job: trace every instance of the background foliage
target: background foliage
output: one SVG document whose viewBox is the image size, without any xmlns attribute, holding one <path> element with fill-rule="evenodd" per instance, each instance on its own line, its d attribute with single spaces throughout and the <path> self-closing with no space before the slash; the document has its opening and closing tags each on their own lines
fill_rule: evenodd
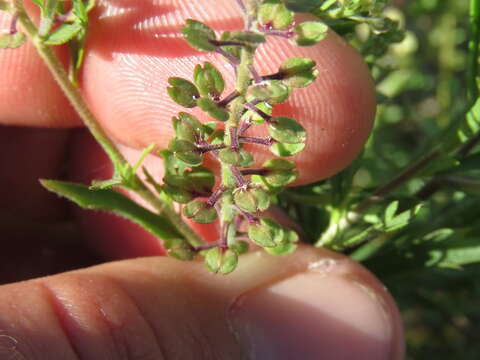
<svg viewBox="0 0 480 360">
<path fill-rule="evenodd" d="M 454 0 L 395 1 L 386 10 L 387 16 L 398 21 L 406 37 L 383 53 L 381 45 L 401 36 L 394 32 L 372 39 L 365 25 L 357 26 L 350 40 L 365 56 L 370 65 L 377 84 L 379 104 L 374 131 L 361 157 L 345 171 L 331 179 L 300 188 L 290 189 L 279 197 L 279 201 L 300 224 L 309 239 L 350 254 L 360 260 L 386 284 L 399 304 L 405 323 L 409 359 L 478 359 L 480 355 L 478 323 L 480 312 L 478 305 L 480 285 L 477 279 L 480 274 L 480 228 L 477 221 L 480 189 L 479 173 L 480 165 L 478 147 L 474 146 L 465 157 L 462 133 L 472 134 L 477 128 L 478 109 L 465 115 L 476 99 L 468 98 L 467 87 L 471 73 L 467 73 L 469 2 Z M 372 191 L 379 188 L 386 190 L 378 192 L 379 202 L 371 197 Z M 417 171 L 416 164 L 420 164 L 423 170 Z"/>
</svg>

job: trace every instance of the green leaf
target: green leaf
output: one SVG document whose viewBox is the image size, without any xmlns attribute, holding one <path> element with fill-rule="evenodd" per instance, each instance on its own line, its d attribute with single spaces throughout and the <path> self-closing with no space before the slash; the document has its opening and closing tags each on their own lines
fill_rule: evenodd
<svg viewBox="0 0 480 360">
<path fill-rule="evenodd" d="M 187 164 L 192 166 L 196 166 L 201 165 L 203 160 L 202 155 L 198 152 L 195 144 L 191 142 L 185 140 L 181 140 L 176 138 L 172 138 L 169 144 L 169 150 L 174 153 L 177 158 Z"/>
<path fill-rule="evenodd" d="M 182 34 L 183 34 L 185 39 L 194 49 L 205 52 L 210 52 L 215 50 L 216 46 L 209 41 L 217 39 L 215 33 L 211 28 L 204 24 L 196 20 L 188 19 L 186 22 L 186 26 L 181 29 Z"/>
<path fill-rule="evenodd" d="M 316 78 L 318 74 L 318 70 L 314 69 L 316 63 L 313 59 L 305 58 L 294 57 L 287 60 L 280 66 L 280 73 L 284 75 L 284 79 L 283 80 L 287 86 L 297 88 L 304 87 L 312 83 Z"/>
<path fill-rule="evenodd" d="M 375 228 L 380 229 L 383 231 L 388 232 L 397 230 L 411 223 L 421 209 L 423 205 L 419 204 L 415 206 L 411 209 L 406 210 L 396 215 L 398 209 L 399 203 L 398 201 L 394 201 L 388 205 L 384 212 L 383 219 L 383 223 L 376 224 Z"/>
<path fill-rule="evenodd" d="M 308 22 L 303 22 L 295 26 L 295 35 L 293 41 L 299 46 L 308 46 L 313 45 L 317 43 L 326 37 L 328 30 L 328 26 L 323 23 L 316 21 L 306 21 Z"/>
<path fill-rule="evenodd" d="M 204 97 L 197 99 L 197 104 L 200 108 L 206 112 L 213 118 L 219 121 L 223 121 L 224 122 L 228 120 L 229 116 L 229 112 L 225 109 L 219 106 L 212 100 L 208 98 L 202 98 Z"/>
<path fill-rule="evenodd" d="M 42 0 L 31 0 L 36 4 L 42 9 L 44 6 L 44 1 Z"/>
<path fill-rule="evenodd" d="M 203 137 L 204 131 L 204 127 L 196 117 L 187 113 L 180 112 L 177 117 L 172 117 L 172 124 L 175 132 L 178 139 L 193 142 L 198 141 L 196 140 Z"/>
<path fill-rule="evenodd" d="M 290 10 L 296 12 L 308 12 L 313 10 L 317 8 L 321 5 L 324 0 L 284 0 L 285 6 Z"/>
<path fill-rule="evenodd" d="M 415 251 L 417 255 L 422 253 L 428 256 L 425 266 L 431 266 L 461 269 L 461 266 L 480 262 L 480 242 L 477 236 L 473 237 L 466 237 L 462 234 L 459 234 L 450 229 L 439 229 L 426 235 L 423 239 L 422 244 L 416 247 Z"/>
<path fill-rule="evenodd" d="M 45 38 L 43 42 L 47 45 L 58 45 L 65 44 L 77 35 L 83 28 L 82 24 L 76 23 L 71 24 L 63 24 L 56 30 Z"/>
<path fill-rule="evenodd" d="M 224 90 L 225 85 L 223 77 L 221 73 L 209 62 L 205 62 L 203 68 L 199 64 L 195 66 L 194 73 L 194 82 L 198 89 L 202 97 L 209 98 L 216 100 L 218 99 Z"/>
<path fill-rule="evenodd" d="M 270 151 L 277 156 L 285 157 L 292 156 L 302 151 L 305 147 L 305 143 L 297 144 L 296 144 L 275 143 L 270 146 Z"/>
<path fill-rule="evenodd" d="M 141 226 L 154 235 L 164 240 L 167 248 L 170 244 L 173 239 L 182 238 L 176 229 L 167 218 L 152 212 L 142 207 L 124 195 L 116 191 L 110 189 L 96 190 L 91 190 L 85 185 L 67 182 L 43 179 L 39 181 L 47 189 L 74 202 L 81 207 L 92 210 L 98 210 L 111 212 L 123 217 Z"/>
<path fill-rule="evenodd" d="M 293 21 L 293 12 L 287 9 L 285 5 L 279 0 L 267 0 L 262 3 L 259 8 L 257 18 L 261 25 L 271 26 L 276 29 L 285 29 L 289 27 Z"/>
<path fill-rule="evenodd" d="M 480 131 L 480 98 L 478 98 L 475 103 L 472 107 L 468 112 L 465 119 L 465 122 L 456 133 L 462 144 L 467 141 L 475 134 Z"/>
<path fill-rule="evenodd" d="M 217 217 L 217 213 L 214 207 L 201 200 L 193 200 L 186 205 L 183 209 L 183 212 L 186 217 L 191 219 L 198 223 L 203 224 L 208 224 L 213 222 Z"/>
<path fill-rule="evenodd" d="M 194 84 L 187 80 L 182 78 L 176 77 L 172 77 L 168 79 L 168 83 L 172 86 L 171 87 L 167 87 L 167 91 L 170 97 L 178 104 L 187 108 L 192 108 L 196 106 L 196 100 L 200 95 L 198 90 Z"/>
<path fill-rule="evenodd" d="M 286 117 L 274 117 L 269 124 L 268 129 L 269 133 L 271 137 L 279 142 L 291 144 L 305 143 L 306 139 L 306 130 L 297 122 L 293 119 Z"/>
<path fill-rule="evenodd" d="M 219 151 L 219 156 L 222 161 L 230 165 L 245 167 L 251 166 L 254 160 L 252 154 L 242 149 L 236 151 L 230 148 L 226 148 Z"/>
<path fill-rule="evenodd" d="M 16 32 L 15 34 L 5 34 L 0 36 L 0 49 L 7 49 L 5 48 L 13 49 L 17 48 L 24 44 L 27 40 L 27 38 L 25 34 L 20 32 Z"/>
</svg>

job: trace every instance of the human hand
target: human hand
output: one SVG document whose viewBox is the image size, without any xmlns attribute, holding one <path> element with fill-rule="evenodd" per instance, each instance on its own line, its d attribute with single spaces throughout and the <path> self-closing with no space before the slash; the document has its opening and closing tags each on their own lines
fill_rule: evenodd
<svg viewBox="0 0 480 360">
<path fill-rule="evenodd" d="M 51 359 L 163 358 L 172 359 L 233 359 L 248 356 L 259 359 L 364 359 L 401 359 L 403 346 L 400 321 L 394 302 L 378 281 L 360 265 L 341 255 L 305 246 L 287 257 L 273 257 L 258 251 L 245 255 L 234 273 L 225 277 L 208 273 L 203 264 L 182 262 L 167 258 L 147 258 L 116 262 L 58 275 L 0 287 L 0 358 Z M 1 165 L 5 174 L 0 178 L 1 200 L 5 247 L 10 242 L 21 243 L 20 255 L 29 254 L 34 266 L 29 267 L 29 276 L 42 275 L 42 254 L 28 250 L 63 235 L 65 242 L 81 228 L 82 237 L 97 253 L 111 259 L 162 254 L 161 243 L 132 224 L 111 216 L 78 210 L 66 211 L 66 204 L 43 190 L 37 183 L 40 177 L 88 181 L 108 176 L 111 170 L 105 157 L 85 131 L 64 129 L 81 124 L 29 44 L 17 50 L 0 52 L 0 122 L 4 125 L 0 130 Z M 241 21 L 233 1 L 215 2 L 162 2 L 111 0 L 101 3 L 94 16 L 101 18 L 93 24 L 82 79 L 83 92 L 94 113 L 128 158 L 135 161 L 141 148 L 153 142 L 164 148 L 172 133 L 169 118 L 179 110 L 165 94 L 166 79 L 170 76 L 190 76 L 194 65 L 207 59 L 217 65 L 227 79 L 232 80 L 231 69 L 215 56 L 194 53 L 178 38 L 156 36 L 160 34 L 175 34 L 185 18 L 195 17 L 217 29 L 237 28 Z M 310 135 L 306 150 L 295 158 L 300 172 L 299 184 L 314 181 L 337 172 L 356 156 L 369 133 L 374 112 L 373 87 L 366 67 L 357 54 L 334 34 L 312 48 L 293 49 L 282 40 L 273 40 L 259 55 L 258 69 L 263 73 L 272 72 L 280 62 L 294 54 L 315 59 L 320 70 L 319 79 L 307 89 L 295 92 L 288 104 L 279 106 L 279 112 L 300 120 Z M 21 268 L 7 258 L 12 258 L 7 251 L 2 256 L 5 270 L 21 278 Z M 52 272 L 50 264 L 58 262 L 71 267 L 63 252 L 50 254 L 46 272 Z M 149 158 L 146 165 L 157 178 L 162 178 L 157 158 Z M 216 237 L 213 227 L 202 227 L 198 229 L 207 239 Z M 3 13 L 0 17 L 0 28 L 7 28 L 9 19 Z M 74 223 L 74 231 L 62 228 L 61 224 Z"/>
</svg>

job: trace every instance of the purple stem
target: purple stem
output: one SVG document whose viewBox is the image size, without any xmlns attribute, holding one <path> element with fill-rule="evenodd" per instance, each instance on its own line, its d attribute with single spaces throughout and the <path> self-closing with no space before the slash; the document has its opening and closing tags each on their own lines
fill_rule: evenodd
<svg viewBox="0 0 480 360">
<path fill-rule="evenodd" d="M 270 29 L 266 29 L 268 30 L 263 30 L 263 31 L 266 35 L 275 36 L 283 38 L 288 39 L 292 38 L 294 36 L 295 32 L 291 30 L 282 30 Z"/>
<path fill-rule="evenodd" d="M 207 41 L 211 44 L 219 47 L 224 46 L 246 46 L 246 43 L 238 41 L 226 40 L 209 40 Z"/>
<path fill-rule="evenodd" d="M 259 83 L 263 81 L 262 77 L 258 73 L 252 63 L 250 66 L 249 64 L 249 68 L 255 83 Z"/>
<path fill-rule="evenodd" d="M 17 22 L 19 15 L 19 13 L 17 12 L 15 12 L 12 17 L 10 25 L 9 34 L 12 35 L 16 34 L 17 32 Z"/>
<path fill-rule="evenodd" d="M 220 186 L 209 198 L 206 203 L 208 205 L 213 207 L 215 205 L 222 195 L 226 190 L 227 189 L 223 186 Z"/>
<path fill-rule="evenodd" d="M 253 106 L 252 102 L 248 102 L 244 104 L 244 107 L 254 112 L 260 116 L 268 122 L 271 121 L 272 117 L 272 116 L 259 109 L 254 105 Z"/>
<path fill-rule="evenodd" d="M 243 122 L 242 123 L 239 130 L 239 134 L 240 136 L 248 130 L 252 125 L 252 124 L 250 120 L 247 120 Z"/>
<path fill-rule="evenodd" d="M 263 145 L 268 146 L 272 145 L 275 141 L 272 137 L 269 136 L 264 138 L 254 137 L 244 136 L 240 136 L 238 140 L 242 143 L 247 143 Z"/>
<path fill-rule="evenodd" d="M 240 147 L 238 135 L 238 128 L 233 126 L 229 128 L 231 142 L 231 146 L 230 146 L 232 150 L 237 151 L 241 148 Z"/>
<path fill-rule="evenodd" d="M 223 49 L 219 48 L 218 47 L 215 51 L 226 58 L 232 65 L 236 66 L 240 64 L 240 61 L 234 56 L 229 53 Z"/>
<path fill-rule="evenodd" d="M 224 252 L 228 249 L 227 238 L 228 228 L 230 225 L 230 223 L 223 223 L 222 226 L 221 233 L 221 237 L 218 246 L 219 246 L 219 250 L 223 253 Z"/>
<path fill-rule="evenodd" d="M 241 174 L 244 176 L 253 175 L 259 175 L 263 176 L 268 174 L 269 170 L 262 168 L 258 169 L 247 169 L 241 170 Z"/>
<path fill-rule="evenodd" d="M 230 171 L 231 169 L 232 173 L 236 180 L 239 187 L 243 187 L 247 185 L 247 183 L 242 175 L 242 174 L 238 168 L 234 166 L 230 166 Z"/>
<path fill-rule="evenodd" d="M 244 211 L 237 206 L 235 205 L 233 205 L 234 208 L 243 215 L 246 220 L 250 223 L 248 224 L 258 224 L 259 220 L 258 217 L 255 216 L 249 213 Z"/>
<path fill-rule="evenodd" d="M 227 146 L 223 143 L 215 144 L 209 144 L 205 142 L 205 144 L 202 143 L 197 146 L 197 151 L 203 154 L 204 153 L 208 152 L 222 149 L 226 147 Z"/>
<path fill-rule="evenodd" d="M 286 74 L 282 72 L 278 72 L 276 73 L 262 76 L 262 79 L 263 81 L 268 80 L 283 80 L 285 78 Z"/>
<path fill-rule="evenodd" d="M 217 102 L 217 105 L 224 108 L 232 101 L 240 95 L 237 91 L 233 91 L 223 99 L 221 101 Z"/>
<path fill-rule="evenodd" d="M 219 245 L 218 242 L 211 242 L 213 243 L 209 243 L 193 247 L 194 251 L 198 251 L 197 252 L 210 249 L 218 246 Z"/>
</svg>

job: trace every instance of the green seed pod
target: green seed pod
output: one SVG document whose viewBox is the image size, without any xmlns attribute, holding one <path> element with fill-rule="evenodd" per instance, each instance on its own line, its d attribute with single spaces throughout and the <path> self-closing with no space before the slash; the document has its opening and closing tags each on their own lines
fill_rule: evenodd
<svg viewBox="0 0 480 360">
<path fill-rule="evenodd" d="M 171 240 L 167 241 L 169 242 L 165 242 L 167 249 L 168 254 L 173 257 L 182 260 L 192 260 L 195 256 L 195 254 L 193 250 L 187 245 L 183 239 L 175 239 Z"/>
<path fill-rule="evenodd" d="M 287 60 L 279 67 L 279 72 L 284 75 L 284 79 L 282 80 L 287 86 L 295 88 L 299 88 L 304 87 L 312 83 L 316 78 L 318 74 L 318 70 L 314 69 L 316 63 L 313 59 L 305 58 L 294 57 Z"/>
<path fill-rule="evenodd" d="M 200 95 L 198 90 L 194 84 L 187 80 L 182 78 L 176 77 L 172 77 L 168 79 L 168 83 L 172 86 L 166 88 L 169 95 L 175 102 L 184 107 L 188 108 L 192 108 L 196 106 L 196 100 Z"/>
<path fill-rule="evenodd" d="M 249 248 L 249 243 L 245 241 L 240 240 L 236 240 L 234 244 L 230 245 L 229 247 L 238 254 L 242 254 L 247 252 Z"/>
<path fill-rule="evenodd" d="M 285 29 L 289 27 L 293 21 L 293 17 L 294 13 L 286 8 L 282 2 L 278 0 L 267 0 L 262 3 L 258 10 L 257 18 L 261 25 L 270 25 L 277 29 Z"/>
<path fill-rule="evenodd" d="M 247 120 L 247 119 L 251 121 L 255 124 L 261 124 L 265 122 L 265 119 L 254 111 L 248 110 L 242 116 L 243 121 Z M 257 104 L 254 106 L 268 115 L 272 115 L 272 107 L 269 103 L 265 102 L 262 102 Z M 253 100 L 253 97 L 249 97 L 249 101 Z"/>
<path fill-rule="evenodd" d="M 264 247 L 275 247 L 276 245 L 284 242 L 284 229 L 277 223 L 273 219 L 263 218 L 256 224 L 249 225 L 248 231 L 248 235 L 250 239 L 258 245 Z"/>
<path fill-rule="evenodd" d="M 165 184 L 161 186 L 161 188 L 173 201 L 184 204 L 187 203 L 193 199 L 193 197 L 191 193 L 179 187 L 172 186 L 167 184 Z"/>
<path fill-rule="evenodd" d="M 204 24 L 196 20 L 188 19 L 186 22 L 186 26 L 181 29 L 182 34 L 183 34 L 185 39 L 194 49 L 205 52 L 210 52 L 215 50 L 216 46 L 209 41 L 217 39 L 215 33 L 211 28 Z"/>
<path fill-rule="evenodd" d="M 219 156 L 222 161 L 228 164 L 236 166 L 247 167 L 253 163 L 254 159 L 252 155 L 248 152 L 242 149 L 236 151 L 230 148 L 226 148 L 219 151 Z"/>
<path fill-rule="evenodd" d="M 177 117 L 172 117 L 172 124 L 176 134 L 176 137 L 181 140 L 186 140 L 194 143 L 198 138 L 202 138 L 204 133 L 204 129 L 202 125 L 195 116 L 186 113 L 180 112 Z"/>
<path fill-rule="evenodd" d="M 236 205 L 243 210 L 250 213 L 267 210 L 270 204 L 270 197 L 268 193 L 264 190 L 260 188 L 256 187 L 255 188 L 241 189 L 234 193 L 234 200 Z"/>
<path fill-rule="evenodd" d="M 282 159 L 272 159 L 265 162 L 262 167 L 267 170 L 268 170 L 267 174 L 263 176 L 264 180 L 270 185 L 275 187 L 284 186 L 292 182 L 296 179 L 298 175 L 298 171 L 295 170 L 296 165 L 293 162 Z"/>
<path fill-rule="evenodd" d="M 227 121 L 229 117 L 229 112 L 223 108 L 218 106 L 215 102 L 208 98 L 206 98 L 202 97 L 202 98 L 197 99 L 197 104 L 200 108 L 206 112 L 213 118 L 219 121 Z"/>
<path fill-rule="evenodd" d="M 196 147 L 194 143 L 184 140 L 180 140 L 176 138 L 172 138 L 169 144 L 169 150 L 173 152 L 176 157 L 180 160 L 191 166 L 196 166 L 201 165 L 202 161 L 202 155 L 198 152 Z"/>
<path fill-rule="evenodd" d="M 225 85 L 223 77 L 221 73 L 209 62 L 205 62 L 203 67 L 203 69 L 201 65 L 196 65 L 194 72 L 194 82 L 198 89 L 202 97 L 209 98 L 217 99 L 222 93 Z"/>
<path fill-rule="evenodd" d="M 317 43 L 326 37 L 328 30 L 328 26 L 323 23 L 316 21 L 307 21 L 299 24 L 294 28 L 295 34 L 293 41 L 299 46 L 308 46 L 313 45 Z"/>
<path fill-rule="evenodd" d="M 305 147 L 305 143 L 297 144 L 296 144 L 275 143 L 270 146 L 270 151 L 277 156 L 284 157 L 292 156 L 302 151 Z"/>
<path fill-rule="evenodd" d="M 207 266 L 210 271 L 216 273 L 227 274 L 233 271 L 236 267 L 238 263 L 238 254 L 230 249 L 222 253 L 219 248 L 213 248 L 206 251 L 205 258 L 205 262 Z"/>
<path fill-rule="evenodd" d="M 274 117 L 269 125 L 268 130 L 271 137 L 276 140 L 283 143 L 293 144 L 304 143 L 306 139 L 306 130 L 297 122 L 293 119 L 286 117 Z"/>
<path fill-rule="evenodd" d="M 217 217 L 217 213 L 214 207 L 210 206 L 205 202 L 200 200 L 194 200 L 190 202 L 183 208 L 183 212 L 186 217 L 191 219 L 198 223 L 203 224 L 208 224 L 213 222 Z"/>
<path fill-rule="evenodd" d="M 290 93 L 290 88 L 285 84 L 281 81 L 277 80 L 272 80 L 264 83 L 260 85 L 257 85 L 250 87 L 249 92 L 255 99 L 268 102 L 270 104 L 276 104 L 284 102 L 289 97 Z"/>
</svg>

